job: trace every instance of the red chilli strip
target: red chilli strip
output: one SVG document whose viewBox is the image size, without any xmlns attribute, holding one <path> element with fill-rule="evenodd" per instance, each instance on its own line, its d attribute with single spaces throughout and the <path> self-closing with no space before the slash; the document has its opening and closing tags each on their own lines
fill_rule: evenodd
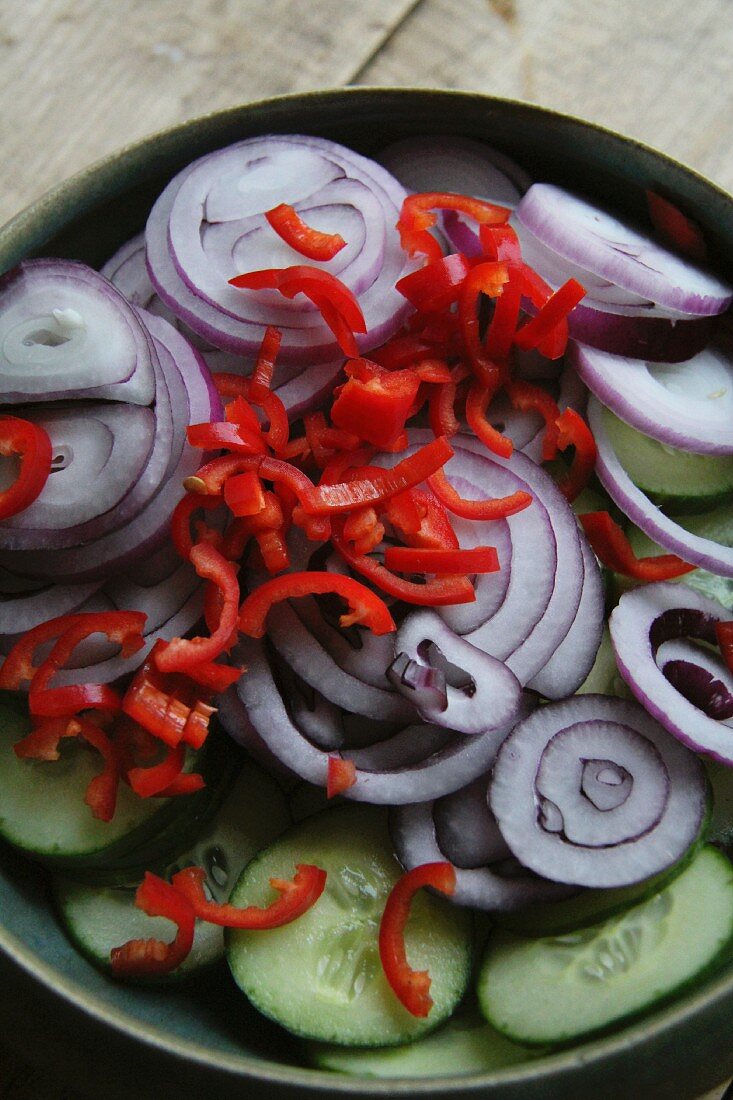
<svg viewBox="0 0 733 1100">
<path fill-rule="evenodd" d="M 291 248 L 307 258 L 318 261 L 327 261 L 335 257 L 345 246 L 346 242 L 340 234 L 323 232 L 308 226 L 290 204 L 282 203 L 265 213 L 266 220 L 274 230 Z"/>
<path fill-rule="evenodd" d="M 280 349 L 282 338 L 282 332 L 272 325 L 268 325 L 265 332 L 258 354 L 256 363 L 250 379 L 249 392 L 250 399 L 256 404 L 262 402 L 271 391 L 271 387 L 277 356 Z"/>
<path fill-rule="evenodd" d="M 613 571 L 641 581 L 660 581 L 673 579 L 692 571 L 695 567 L 673 554 L 646 557 L 638 559 L 621 527 L 613 521 L 607 511 L 582 514 L 579 519 L 592 548 L 601 562 Z"/>
<path fill-rule="evenodd" d="M 436 238 L 432 237 L 429 231 L 437 222 L 436 210 L 453 210 L 468 215 L 480 224 L 505 224 L 512 213 L 509 209 L 464 195 L 445 192 L 426 192 L 409 195 L 403 203 L 397 225 L 402 247 L 411 256 L 425 254 L 429 261 L 439 261 L 442 257 L 442 250 Z"/>
<path fill-rule="evenodd" d="M 587 423 L 575 410 L 568 408 L 558 417 L 556 424 L 558 431 L 558 448 L 564 452 L 569 446 L 574 446 L 574 455 L 569 470 L 558 479 L 558 486 L 571 504 L 586 486 L 595 468 L 597 449 L 594 437 Z"/>
<path fill-rule="evenodd" d="M 114 974 L 127 977 L 149 977 L 167 974 L 175 970 L 185 960 L 193 946 L 196 914 L 194 908 L 184 895 L 162 879 L 148 871 L 136 892 L 135 905 L 149 916 L 167 918 L 177 926 L 175 939 L 170 943 L 154 938 L 130 940 L 123 945 L 112 949 L 110 955 L 111 968 Z"/>
<path fill-rule="evenodd" d="M 225 449 L 238 454 L 265 454 L 267 449 L 258 425 L 257 434 L 238 423 L 226 420 L 222 422 L 205 423 L 190 425 L 187 429 L 187 438 L 190 445 L 205 450 Z"/>
<path fill-rule="evenodd" d="M 335 514 L 352 510 L 357 507 L 382 503 L 391 497 L 417 485 L 443 466 L 452 456 L 454 452 L 447 440 L 443 436 L 426 445 L 412 455 L 398 463 L 390 470 L 381 471 L 366 479 L 330 484 L 321 484 L 308 491 L 301 500 L 304 510 L 312 515 Z"/>
<path fill-rule="evenodd" d="M 385 566 L 392 571 L 407 573 L 424 573 L 436 575 L 452 575 L 463 574 L 467 575 L 486 574 L 499 571 L 500 566 L 496 548 L 487 546 L 464 549 L 448 550 L 433 548 L 421 548 L 398 546 L 388 546 L 385 552 Z"/>
<path fill-rule="evenodd" d="M 157 669 L 157 656 L 167 644 L 160 639 L 135 675 L 122 700 L 122 711 L 151 734 L 173 748 L 183 741 L 195 748 L 201 747 L 207 737 L 209 720 L 215 710 L 196 696 L 197 686 L 183 676 L 167 678 Z"/>
<path fill-rule="evenodd" d="M 208 900 L 204 891 L 206 871 L 199 867 L 188 867 L 176 873 L 172 879 L 172 887 L 180 893 L 192 907 L 196 917 L 219 926 L 244 929 L 261 930 L 279 927 L 290 923 L 304 914 L 317 902 L 324 890 L 327 878 L 326 872 L 317 866 L 297 863 L 295 877 L 290 881 L 274 878 L 270 878 L 270 886 L 281 895 L 267 907 L 250 906 L 242 908 L 229 904 L 220 904 Z"/>
<path fill-rule="evenodd" d="M 458 312 L 465 349 L 471 366 L 479 381 L 485 385 L 491 384 L 499 373 L 499 366 L 491 360 L 481 342 L 479 309 L 481 294 L 497 299 L 502 293 L 503 287 L 509 278 L 509 272 L 506 264 L 491 261 L 475 266 L 464 281 L 458 304 Z"/>
<path fill-rule="evenodd" d="M 538 313 L 515 334 L 514 343 L 523 350 L 529 350 L 537 347 L 550 336 L 558 326 L 564 324 L 569 313 L 582 300 L 586 293 L 585 288 L 576 280 L 571 278 L 558 289 L 540 309 Z"/>
<path fill-rule="evenodd" d="M 171 538 L 176 551 L 183 560 L 189 560 L 194 543 L 191 533 L 191 519 L 195 512 L 201 509 L 208 511 L 215 509 L 222 503 L 222 497 L 218 495 L 211 496 L 198 493 L 187 493 L 176 505 L 171 518 Z M 218 536 L 218 532 L 211 531 L 212 535 Z"/>
<path fill-rule="evenodd" d="M 474 520 L 487 520 L 504 519 L 528 507 L 533 501 L 532 495 L 524 491 L 519 491 L 502 498 L 474 500 L 461 497 L 448 480 L 445 473 L 442 469 L 428 479 L 429 486 L 446 509 L 462 518 Z"/>
<path fill-rule="evenodd" d="M 439 312 L 451 306 L 458 300 L 462 286 L 473 265 L 462 253 L 455 253 L 430 262 L 425 266 L 403 277 L 396 282 L 395 289 L 401 294 L 418 310 L 424 313 Z"/>
<path fill-rule="evenodd" d="M 684 255 L 700 263 L 708 261 L 708 252 L 704 237 L 698 225 L 684 214 L 677 206 L 654 191 L 646 190 L 647 206 L 653 226 L 665 243 L 671 245 Z"/>
<path fill-rule="evenodd" d="M 717 640 L 723 657 L 728 668 L 733 672 L 733 621 L 717 622 L 715 629 Z"/>
<path fill-rule="evenodd" d="M 265 497 L 261 479 L 255 471 L 250 470 L 235 475 L 227 479 L 224 485 L 224 501 L 233 515 L 238 517 L 253 516 L 262 511 L 265 506 Z"/>
<path fill-rule="evenodd" d="M 498 379 L 490 386 L 485 386 L 475 383 L 469 389 L 466 400 L 466 418 L 469 426 L 474 433 L 489 450 L 501 457 L 509 458 L 513 452 L 513 444 L 510 438 L 503 435 L 490 424 L 486 416 L 486 410 L 500 384 Z"/>
<path fill-rule="evenodd" d="M 15 416 L 1 416 L 0 421 L 0 456 L 20 458 L 20 466 L 16 477 L 8 487 L 0 490 L 0 520 L 4 520 L 25 510 L 41 493 L 51 472 L 52 462 L 52 449 L 50 439 L 46 431 L 39 425 Z"/>
<path fill-rule="evenodd" d="M 356 768 L 353 761 L 334 755 L 329 755 L 328 759 L 327 782 L 327 799 L 331 799 L 352 787 L 356 781 Z"/>
<path fill-rule="evenodd" d="M 455 892 L 456 878 L 454 867 L 448 862 L 435 862 L 418 866 L 402 875 L 392 889 L 387 899 L 379 928 L 379 953 L 384 973 L 393 991 L 401 1003 L 412 1015 L 423 1018 L 428 1016 L 433 1004 L 429 993 L 431 981 L 428 971 L 414 971 L 408 962 L 404 935 L 414 894 L 421 888 L 428 887 L 450 896 Z"/>
<path fill-rule="evenodd" d="M 450 438 L 460 430 L 460 424 L 455 413 L 455 402 L 459 384 L 469 376 L 469 369 L 462 364 L 453 368 L 451 372 L 451 380 L 433 390 L 429 400 L 429 420 L 431 429 L 436 437 L 444 436 Z"/>
<path fill-rule="evenodd" d="M 512 264 L 518 264 L 522 262 L 521 247 L 518 236 L 513 228 L 507 224 L 502 225 L 480 225 L 479 230 L 480 242 L 487 259 Z"/>
<path fill-rule="evenodd" d="M 141 798 L 146 798 L 164 795 L 182 773 L 185 762 L 185 747 L 180 743 L 177 747 L 171 747 L 163 760 L 157 764 L 149 767 L 134 767 L 127 770 L 126 777 L 132 790 Z M 194 779 L 193 790 L 200 789 L 205 785 L 202 776 L 192 774 L 187 778 Z M 187 793 L 193 793 L 190 789 Z"/>
<path fill-rule="evenodd" d="M 346 627 L 357 623 L 368 627 L 377 635 L 389 633 L 396 628 L 388 608 L 382 599 L 364 585 L 350 577 L 328 572 L 304 571 L 290 573 L 270 579 L 257 587 L 244 601 L 240 610 L 239 621 L 239 630 L 251 637 L 259 638 L 264 635 L 266 617 L 273 604 L 289 599 L 309 595 L 334 593 L 345 599 L 349 606 L 349 613 L 341 616 L 340 625 Z"/>
<path fill-rule="evenodd" d="M 154 659 L 157 667 L 162 673 L 185 672 L 202 662 L 212 661 L 227 648 L 237 624 L 240 591 L 236 567 L 213 546 L 207 543 L 198 543 L 191 551 L 190 559 L 199 577 L 215 584 L 220 590 L 222 597 L 222 606 L 216 631 L 209 637 L 175 638 L 156 651 Z"/>
<path fill-rule="evenodd" d="M 556 403 L 549 393 L 540 386 L 521 380 L 513 380 L 505 382 L 505 389 L 513 406 L 522 411 L 536 411 L 543 417 L 546 426 L 542 446 L 542 461 L 550 461 L 557 457 L 559 433 L 557 422 L 560 416 L 560 410 Z"/>
</svg>

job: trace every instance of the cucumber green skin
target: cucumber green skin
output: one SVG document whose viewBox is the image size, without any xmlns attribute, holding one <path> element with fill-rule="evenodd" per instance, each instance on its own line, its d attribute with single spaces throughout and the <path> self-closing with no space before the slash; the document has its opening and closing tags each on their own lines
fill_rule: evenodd
<svg viewBox="0 0 733 1100">
<path fill-rule="evenodd" d="M 351 1076 L 391 1079 L 432 1079 L 489 1073 L 505 1067 L 520 1064 L 538 1056 L 538 1052 L 512 1043 L 494 1029 L 472 1008 L 459 1010 L 447 1023 L 416 1042 L 394 1047 L 349 1047 L 312 1043 L 305 1045 L 305 1060 L 316 1067 Z"/>
<path fill-rule="evenodd" d="M 512 984 L 536 1014 L 536 1005 L 553 996 L 563 979 L 558 973 L 548 985 L 547 975 L 543 975 L 544 985 L 537 978 L 540 963 L 531 964 L 531 978 L 527 981 L 526 960 L 518 966 L 511 959 L 522 959 L 527 951 L 548 950 L 554 947 L 553 939 L 531 939 L 501 929 L 492 935 L 480 969 L 477 991 L 481 1012 L 493 1027 L 512 1041 L 530 1047 L 559 1048 L 614 1031 L 674 999 L 703 980 L 733 954 L 733 867 L 727 857 L 715 847 L 707 846 L 700 850 L 682 874 L 665 889 L 656 895 L 657 899 L 674 898 L 688 877 L 698 872 L 704 860 L 708 881 L 696 882 L 694 892 L 701 909 L 703 897 L 708 902 L 712 874 L 719 876 L 718 890 L 726 895 L 724 904 L 715 915 L 722 927 L 711 953 L 698 968 L 666 985 L 667 974 L 665 960 L 672 958 L 676 947 L 687 955 L 688 942 L 666 944 L 665 956 L 652 976 L 647 998 L 625 1010 L 613 996 L 613 991 L 604 990 L 604 1005 L 608 1018 L 596 1024 L 586 1020 L 583 1026 L 563 1030 L 561 1008 L 553 1004 L 543 1020 L 538 1012 L 532 1028 L 511 1023 L 501 1003 L 501 993 L 497 994 L 497 961 L 508 958 L 515 972 Z M 596 937 L 603 935 L 606 928 L 613 934 L 612 920 L 578 930 L 579 936 L 596 929 Z M 635 911 L 655 902 L 653 898 L 625 910 L 625 920 Z M 583 998 L 583 989 L 578 985 L 578 997 Z M 696 926 L 705 918 L 701 911 Z"/>
<path fill-rule="evenodd" d="M 391 1046 L 410 1041 L 431 1031 L 452 1014 L 465 993 L 470 979 L 473 950 L 471 915 L 422 890 L 414 899 L 404 936 L 411 967 L 430 970 L 434 1005 L 426 1019 L 413 1016 L 402 1006 L 388 984 L 379 961 L 377 941 L 379 923 L 387 895 L 402 873 L 390 844 L 384 810 L 364 804 L 349 804 L 329 809 L 297 824 L 247 866 L 232 894 L 234 904 L 268 905 L 273 899 L 270 877 L 292 878 L 296 863 L 312 863 L 326 870 L 328 877 L 324 893 L 310 910 L 289 925 L 266 931 L 227 930 L 227 958 L 235 981 L 256 1008 L 296 1036 L 351 1046 Z"/>
</svg>

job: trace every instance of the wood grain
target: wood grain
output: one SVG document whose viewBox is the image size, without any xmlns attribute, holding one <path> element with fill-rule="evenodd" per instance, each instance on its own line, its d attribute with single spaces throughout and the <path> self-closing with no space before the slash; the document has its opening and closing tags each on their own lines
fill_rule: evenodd
<svg viewBox="0 0 733 1100">
<path fill-rule="evenodd" d="M 733 20 L 730 0 L 449 0 L 188 0 L 0 0 L 0 148 L 3 158 L 0 222 L 13 215 L 51 186 L 122 145 L 190 117 L 261 97 L 350 83 L 461 88 L 527 100 L 587 118 L 637 138 L 679 158 L 729 190 L 733 190 Z M 0 1051 L 0 1100 L 80 1100 L 78 1090 L 62 1082 L 63 1074 L 32 1071 Z M 722 1088 L 703 1099 L 718 1100 Z"/>
</svg>

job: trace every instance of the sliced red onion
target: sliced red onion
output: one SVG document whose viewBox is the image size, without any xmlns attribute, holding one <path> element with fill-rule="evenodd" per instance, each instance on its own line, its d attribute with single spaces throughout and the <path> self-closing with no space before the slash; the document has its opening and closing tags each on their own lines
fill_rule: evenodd
<svg viewBox="0 0 733 1100">
<path fill-rule="evenodd" d="M 596 442 L 598 453 L 596 468 L 597 476 L 612 499 L 645 534 L 669 552 L 679 555 L 684 560 L 723 577 L 733 577 L 733 548 L 694 533 L 700 517 L 691 517 L 693 530 L 689 530 L 680 522 L 684 517 L 669 518 L 633 483 L 618 459 L 605 428 L 602 405 L 592 396 L 588 405 L 588 421 Z"/>
<path fill-rule="evenodd" d="M 581 538 L 584 573 L 580 603 L 574 620 L 567 634 L 541 671 L 527 685 L 548 699 L 558 700 L 575 693 L 585 680 L 593 666 L 602 638 L 605 620 L 605 595 L 602 575 L 598 562 L 585 539 Z"/>
<path fill-rule="evenodd" d="M 311 596 L 299 600 L 293 604 L 293 610 L 310 633 L 343 671 L 365 683 L 383 690 L 388 686 L 385 679 L 387 670 L 394 658 L 394 635 L 375 635 L 366 628 L 354 627 L 345 632 L 325 619 L 316 601 Z"/>
<path fill-rule="evenodd" d="M 135 498 L 150 498 L 159 487 L 163 472 L 158 463 L 153 466 L 152 479 L 147 476 L 153 451 L 156 427 L 155 416 L 150 409 L 130 404 L 92 403 L 81 405 L 66 404 L 58 408 L 33 406 L 20 410 L 25 418 L 43 427 L 50 437 L 53 453 L 52 472 L 38 498 L 22 512 L 0 523 L 0 547 L 13 550 L 74 546 L 108 530 L 123 526 L 135 511 Z"/>
<path fill-rule="evenodd" d="M 455 869 L 456 886 L 450 900 L 456 904 L 489 911 L 511 911 L 523 908 L 533 902 L 557 899 L 574 892 L 566 886 L 540 878 L 516 862 L 500 834 L 486 803 L 487 778 L 483 776 L 477 783 L 476 793 L 482 789 L 482 797 L 471 794 L 472 787 L 464 788 L 437 801 L 394 807 L 389 814 L 390 833 L 397 856 L 407 871 L 426 863 L 449 860 Z M 461 832 L 479 840 L 472 846 L 458 839 Z M 455 860 L 456 846 L 462 863 Z"/>
<path fill-rule="evenodd" d="M 435 713 L 444 713 L 448 706 L 446 677 L 441 669 L 426 665 L 412 659 L 405 653 L 400 652 L 387 670 L 387 679 L 413 703 L 422 715 L 427 711 Z"/>
<path fill-rule="evenodd" d="M 242 270 L 242 257 L 236 258 L 237 247 L 231 242 L 227 255 L 215 250 L 211 262 L 205 252 L 207 232 L 218 242 L 220 224 L 243 221 L 239 229 L 264 223 L 263 212 L 282 201 L 316 204 L 323 188 L 355 182 L 368 197 L 363 216 L 366 236 L 359 263 L 347 264 L 344 274 L 362 272 L 355 287 L 369 332 L 356 338 L 362 353 L 379 344 L 395 332 L 410 309 L 393 285 L 414 263 L 406 262 L 394 227 L 405 190 L 376 163 L 322 138 L 279 135 L 249 139 L 199 159 L 177 176 L 160 196 L 149 218 L 146 235 L 149 273 L 161 297 L 193 330 L 219 348 L 251 355 L 257 354 L 264 324 L 276 323 L 283 333 L 280 361 L 323 360 L 338 353 L 332 334 L 313 307 L 298 301 L 293 309 L 274 293 L 235 290 L 226 281 Z M 257 244 L 270 240 L 270 235 L 258 231 L 251 250 L 245 251 L 248 270 L 271 265 L 259 262 Z M 379 273 L 368 286 L 362 286 L 372 247 L 377 249 Z M 300 255 L 291 262 L 303 262 Z"/>
<path fill-rule="evenodd" d="M 579 695 L 563 702 L 547 704 L 513 729 L 498 752 L 490 788 L 490 804 L 505 841 L 520 862 L 548 879 L 575 885 L 611 887 L 633 884 L 658 873 L 679 859 L 696 839 L 705 813 L 707 789 L 704 770 L 696 756 L 678 743 L 635 702 L 594 695 Z"/>
<path fill-rule="evenodd" d="M 391 678 L 398 690 L 411 700 L 426 721 L 466 734 L 478 734 L 488 730 L 505 729 L 516 720 L 521 698 L 521 684 L 506 665 L 453 632 L 438 614 L 428 609 L 409 612 L 398 629 L 394 642 L 396 653 L 426 670 L 440 670 L 439 660 L 459 668 L 469 682 L 466 687 L 455 687 L 443 677 L 445 692 L 445 705 L 438 705 L 431 692 L 419 689 L 405 679 L 404 672 Z"/>
<path fill-rule="evenodd" d="M 671 446 L 698 453 L 725 454 L 733 453 L 733 356 L 728 344 L 711 345 L 684 363 L 655 363 L 613 355 L 572 343 L 569 350 L 569 360 L 585 383 L 601 402 L 637 430 Z"/>
<path fill-rule="evenodd" d="M 77 611 L 101 586 L 101 580 L 84 584 L 62 585 L 43 583 L 26 591 L 8 592 L 4 574 L 0 584 L 0 652 L 6 652 L 23 633 L 48 620 Z"/>
<path fill-rule="evenodd" d="M 531 186 L 517 208 L 517 218 L 542 246 L 597 277 L 590 289 L 595 300 L 604 296 L 618 304 L 651 303 L 670 311 L 705 316 L 721 314 L 733 300 L 733 288 L 710 273 L 669 251 L 652 239 L 625 223 L 579 197 L 551 184 L 542 183 Z M 621 296 L 612 288 L 621 288 Z"/>
<path fill-rule="evenodd" d="M 698 654 L 693 651 L 692 660 L 687 657 L 666 657 L 660 667 L 666 679 L 691 703 L 711 718 L 721 721 L 733 718 L 733 694 L 730 689 L 716 673 L 703 665 Z"/>
<path fill-rule="evenodd" d="M 151 350 L 137 319 L 124 297 L 101 275 L 82 263 L 56 259 L 26 260 L 0 279 L 0 402 L 18 404 L 41 399 L 45 401 L 67 398 L 106 399 L 148 405 L 154 397 L 154 380 Z"/>
<path fill-rule="evenodd" d="M 147 271 L 144 233 L 141 232 L 123 244 L 101 269 L 101 273 L 118 289 L 131 304 L 147 310 L 157 296 Z"/>
<path fill-rule="evenodd" d="M 723 721 L 711 718 L 673 685 L 664 673 L 666 641 L 682 637 L 694 637 L 715 642 L 715 623 L 729 619 L 730 614 L 723 606 L 682 585 L 659 583 L 638 588 L 624 594 L 610 617 L 610 630 L 619 671 L 633 693 L 650 713 L 675 737 L 685 745 L 714 757 L 723 763 L 733 766 L 733 729 Z M 715 668 L 722 683 L 728 687 L 726 673 L 721 663 L 700 659 L 695 660 L 695 667 Z"/>
<path fill-rule="evenodd" d="M 354 785 L 345 792 L 345 796 L 360 801 L 394 805 L 434 798 L 458 789 L 487 770 L 493 759 L 500 736 L 495 730 L 487 734 L 465 737 L 427 726 L 414 725 L 399 733 L 392 739 L 368 749 L 343 752 L 346 759 L 361 754 Z M 326 786 L 329 754 L 311 743 L 293 722 L 275 682 L 262 645 L 253 639 L 243 639 L 236 654 L 249 670 L 236 684 L 239 697 L 258 736 L 275 756 L 304 779 L 319 786 Z M 369 770 L 363 765 L 365 760 L 374 765 L 389 756 L 389 768 Z M 527 696 L 523 702 L 523 714 L 533 703 Z M 416 761 L 418 746 L 425 751 Z M 395 760 L 395 745 L 402 748 Z M 419 743 L 424 733 L 424 744 Z"/>
</svg>

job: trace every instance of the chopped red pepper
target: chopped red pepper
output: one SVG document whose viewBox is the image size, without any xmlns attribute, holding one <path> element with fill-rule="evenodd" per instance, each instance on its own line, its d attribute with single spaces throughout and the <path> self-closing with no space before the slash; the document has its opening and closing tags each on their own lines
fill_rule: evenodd
<svg viewBox="0 0 733 1100">
<path fill-rule="evenodd" d="M 556 403 L 549 393 L 540 386 L 521 380 L 509 380 L 504 384 L 507 394 L 514 407 L 523 411 L 536 411 L 544 418 L 546 426 L 542 446 L 542 457 L 544 461 L 550 461 L 557 456 L 559 431 L 557 421 L 560 416 L 560 411 Z"/>
<path fill-rule="evenodd" d="M 192 548 L 190 560 L 199 576 L 214 583 L 219 589 L 223 599 L 217 629 L 210 637 L 174 638 L 161 647 L 156 647 L 154 659 L 157 668 L 162 672 L 185 672 L 204 661 L 212 661 L 228 647 L 237 623 L 238 608 L 240 593 L 236 567 L 209 543 L 198 543 Z"/>
<path fill-rule="evenodd" d="M 421 865 L 403 874 L 392 889 L 387 899 L 379 929 L 379 946 L 380 958 L 386 978 L 398 999 L 411 1014 L 418 1017 L 427 1017 L 433 1004 L 429 993 L 431 981 L 428 971 L 414 971 L 408 963 L 404 934 L 414 894 L 423 887 L 429 887 L 449 896 L 455 891 L 456 877 L 454 868 L 447 862 L 436 862 Z"/>
<path fill-rule="evenodd" d="M 567 316 L 586 294 L 585 288 L 576 280 L 571 278 L 552 295 L 533 318 L 517 331 L 514 341 L 517 346 L 525 350 L 538 347 L 560 325 L 565 324 Z"/>
<path fill-rule="evenodd" d="M 290 573 L 270 579 L 259 586 L 243 601 L 239 617 L 239 629 L 249 636 L 257 638 L 264 636 L 266 617 L 272 605 L 287 599 L 315 594 L 336 593 L 348 602 L 350 611 L 339 620 L 344 627 L 358 623 L 367 626 L 376 634 L 384 634 L 395 630 L 395 624 L 389 611 L 383 600 L 364 585 L 350 577 L 328 572 L 307 571 Z"/>
<path fill-rule="evenodd" d="M 332 799 L 354 785 L 356 781 L 356 769 L 353 761 L 331 754 L 328 759 L 327 784 L 327 798 Z"/>
<path fill-rule="evenodd" d="M 646 194 L 649 213 L 655 229 L 665 242 L 671 245 L 685 255 L 697 262 L 704 263 L 708 260 L 708 252 L 704 237 L 698 225 L 684 214 L 677 206 L 654 191 L 647 189 Z"/>
<path fill-rule="evenodd" d="M 123 945 L 112 949 L 110 957 L 112 971 L 119 976 L 132 977 L 144 977 L 168 974 L 177 968 L 189 954 L 193 945 L 196 918 L 194 908 L 184 895 L 162 879 L 147 871 L 144 878 L 136 892 L 135 904 L 149 916 L 167 918 L 177 926 L 175 939 L 170 943 L 154 938 L 130 940 Z"/>
<path fill-rule="evenodd" d="M 155 796 L 166 796 L 175 782 L 182 774 L 185 761 L 185 747 L 180 743 L 177 747 L 170 747 L 165 757 L 160 763 L 147 767 L 133 767 L 127 770 L 126 777 L 133 791 L 141 798 L 147 798 Z M 197 773 L 189 773 L 186 793 L 192 793 L 205 785 L 203 778 Z"/>
<path fill-rule="evenodd" d="M 495 547 L 480 547 L 448 550 L 432 548 L 420 548 L 397 546 L 388 546 L 385 552 L 385 567 L 398 572 L 415 573 L 428 573 L 437 575 L 456 574 L 472 575 L 496 572 L 501 568 Z"/>
<path fill-rule="evenodd" d="M 558 417 L 556 424 L 558 431 L 558 448 L 564 452 L 569 446 L 574 446 L 574 455 L 570 468 L 558 481 L 558 486 L 569 501 L 574 501 L 587 484 L 594 470 L 597 454 L 597 447 L 593 436 L 586 422 L 575 410 L 568 408 Z"/>
<path fill-rule="evenodd" d="M 413 193 L 404 200 L 397 225 L 402 246 L 411 257 L 421 253 L 427 256 L 429 261 L 439 261 L 442 257 L 442 251 L 438 241 L 428 232 L 437 222 L 436 210 L 454 210 L 469 216 L 480 224 L 502 224 L 507 222 L 511 213 L 509 209 L 464 195 L 441 192 Z"/>
<path fill-rule="evenodd" d="M 282 335 L 281 331 L 274 326 L 268 325 L 265 332 L 258 354 L 256 363 L 250 379 L 249 394 L 250 399 L 256 404 L 263 401 L 271 391 L 272 380 L 277 356 L 281 345 Z"/>
<path fill-rule="evenodd" d="M 259 428 L 256 433 L 238 423 L 229 421 L 190 425 L 187 429 L 188 442 L 193 446 L 204 450 L 225 449 L 235 453 L 248 454 L 266 453 L 266 446 Z"/>
<path fill-rule="evenodd" d="M 466 418 L 469 426 L 485 446 L 500 457 L 509 458 L 513 452 L 513 445 L 512 440 L 502 434 L 490 424 L 486 416 L 486 410 L 498 387 L 498 378 L 491 386 L 485 386 L 475 383 L 469 389 L 466 401 Z"/>
<path fill-rule="evenodd" d="M 637 559 L 627 538 L 620 526 L 614 522 L 607 511 L 583 514 L 579 518 L 593 550 L 602 563 L 616 572 L 643 581 L 660 581 L 672 579 L 692 571 L 696 567 L 685 562 L 676 555 L 668 554 Z"/>
<path fill-rule="evenodd" d="M 171 538 L 174 546 L 180 557 L 188 561 L 194 544 L 191 534 L 191 517 L 197 510 L 202 509 L 207 511 L 215 509 L 221 504 L 222 499 L 220 495 L 212 496 L 193 492 L 187 494 L 179 501 L 174 510 L 171 520 Z M 218 532 L 211 532 L 211 528 L 205 528 L 209 533 L 218 535 Z M 197 540 L 201 542 L 201 531 Z"/>
<path fill-rule="evenodd" d="M 0 456 L 20 458 L 20 466 L 16 477 L 8 487 L 0 491 L 0 520 L 4 520 L 25 510 L 40 495 L 51 472 L 52 460 L 52 450 L 49 436 L 41 426 L 19 417 L 5 415 L 0 418 Z"/>
<path fill-rule="evenodd" d="M 252 516 L 263 510 L 265 503 L 264 492 L 261 480 L 255 471 L 245 471 L 229 478 L 224 484 L 224 500 L 231 512 L 236 516 Z"/>
<path fill-rule="evenodd" d="M 462 497 L 449 482 L 444 470 L 439 470 L 428 479 L 429 486 L 441 502 L 450 512 L 463 518 L 477 520 L 489 520 L 504 519 L 522 510 L 530 505 L 533 499 L 531 494 L 521 490 L 502 498 L 474 500 Z"/>
<path fill-rule="evenodd" d="M 300 500 L 305 511 L 313 515 L 328 514 L 350 511 L 356 507 L 381 503 L 393 496 L 417 485 L 443 466 L 453 454 L 453 450 L 447 440 L 442 437 L 426 445 L 407 458 L 398 463 L 390 470 L 379 470 L 367 479 L 330 484 L 321 484 L 305 492 Z"/>
<path fill-rule="evenodd" d="M 265 213 L 266 219 L 278 235 L 292 248 L 307 258 L 318 261 L 329 261 L 347 244 L 341 234 L 323 232 L 308 226 L 290 204 L 282 203 Z"/>
<path fill-rule="evenodd" d="M 347 518 L 343 530 L 344 538 L 353 543 L 356 554 L 370 554 L 384 540 L 385 528 L 379 520 L 376 510 L 370 506 L 353 511 Z"/>
<path fill-rule="evenodd" d="M 480 264 L 473 269 L 464 281 L 459 301 L 458 311 L 464 343 L 471 366 L 479 381 L 486 386 L 493 383 L 498 376 L 499 368 L 490 358 L 480 339 L 479 303 L 482 294 L 495 298 L 501 295 L 503 288 L 509 277 L 508 269 L 506 264 L 491 261 Z"/>
<path fill-rule="evenodd" d="M 335 425 L 382 449 L 393 444 L 403 431 L 419 386 L 419 379 L 411 370 L 389 371 L 364 358 L 348 361 L 345 368 L 348 379 L 332 406 L 331 417 Z"/>
<path fill-rule="evenodd" d="M 456 253 L 431 261 L 425 266 L 399 279 L 394 287 L 417 309 L 424 313 L 443 310 L 458 300 L 463 283 L 471 269 L 471 262 L 462 253 Z"/>
<path fill-rule="evenodd" d="M 723 657 L 728 668 L 733 672 L 733 621 L 719 621 L 715 626 L 717 640 Z"/>
<path fill-rule="evenodd" d="M 522 261 L 520 241 L 515 231 L 508 223 L 501 225 L 480 225 L 479 232 L 481 244 L 487 259 L 519 265 Z"/>
<path fill-rule="evenodd" d="M 204 742 L 208 734 L 208 723 L 215 710 L 195 695 L 194 684 L 184 682 L 184 676 L 172 677 L 170 682 L 182 699 L 167 689 L 167 679 L 157 668 L 157 656 L 167 643 L 158 641 L 133 679 L 122 699 L 122 710 L 146 730 L 173 748 L 183 741 L 198 749 Z"/>
<path fill-rule="evenodd" d="M 326 872 L 317 866 L 297 863 L 295 876 L 292 881 L 275 878 L 270 878 L 270 886 L 281 895 L 267 907 L 250 906 L 242 908 L 229 904 L 221 904 L 208 900 L 204 891 L 206 871 L 199 867 L 188 867 L 176 873 L 172 879 L 172 885 L 190 905 L 198 918 L 220 926 L 252 930 L 264 930 L 283 926 L 302 916 L 318 901 L 325 887 L 327 876 Z"/>
<path fill-rule="evenodd" d="M 461 364 L 452 369 L 450 381 L 441 385 L 434 390 L 430 398 L 429 407 L 429 417 L 431 429 L 436 437 L 444 436 L 450 438 L 460 430 L 460 424 L 455 413 L 455 404 L 459 384 L 469 376 L 469 370 Z"/>
<path fill-rule="evenodd" d="M 251 387 L 251 383 L 248 379 L 242 388 L 242 392 L 237 394 L 225 407 L 225 420 L 238 425 L 252 433 L 258 438 L 261 436 L 261 426 L 254 408 L 249 399 L 249 394 Z"/>
</svg>

